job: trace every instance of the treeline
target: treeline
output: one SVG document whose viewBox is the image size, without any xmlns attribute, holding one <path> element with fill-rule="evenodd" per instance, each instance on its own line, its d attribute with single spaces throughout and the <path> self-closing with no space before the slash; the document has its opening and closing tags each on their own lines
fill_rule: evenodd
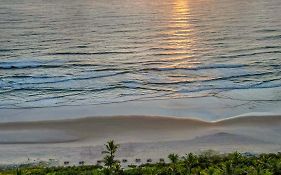
<svg viewBox="0 0 281 175">
<path fill-rule="evenodd" d="M 253 155 L 249 154 L 247 155 L 236 152 L 222 155 L 211 151 L 208 151 L 198 155 L 191 153 L 185 155 L 181 157 L 176 154 L 171 154 L 168 156 L 169 162 L 165 163 L 162 159 L 157 163 L 151 163 L 143 164 L 139 166 L 135 165 L 131 165 L 125 168 L 122 167 L 120 161 L 116 159 L 115 155 L 120 145 L 114 143 L 114 141 L 110 141 L 105 144 L 105 150 L 101 153 L 104 155 L 103 162 L 104 166 L 98 165 L 87 166 L 85 165 L 81 166 L 63 167 L 49 167 L 39 166 L 31 167 L 25 166 L 16 169 L 2 170 L 1 169 L 0 174 L 7 175 L 281 175 L 281 153 L 277 153 Z"/>
</svg>

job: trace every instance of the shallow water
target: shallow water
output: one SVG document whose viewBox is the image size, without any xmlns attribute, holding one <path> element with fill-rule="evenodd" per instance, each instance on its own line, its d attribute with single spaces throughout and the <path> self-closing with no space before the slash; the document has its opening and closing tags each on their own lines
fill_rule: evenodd
<svg viewBox="0 0 281 175">
<path fill-rule="evenodd" d="M 281 84 L 281 25 L 280 0 L 152 0 L 48 0 L 25 0 L 21 1 L 11 0 L 0 0 L 0 109 L 20 108 L 99 104 L 129 101 L 200 97 L 212 96 L 229 90 L 267 88 L 276 88 L 280 90 Z M 271 100 L 281 100 L 279 96 L 267 97 L 264 103 Z"/>
</svg>

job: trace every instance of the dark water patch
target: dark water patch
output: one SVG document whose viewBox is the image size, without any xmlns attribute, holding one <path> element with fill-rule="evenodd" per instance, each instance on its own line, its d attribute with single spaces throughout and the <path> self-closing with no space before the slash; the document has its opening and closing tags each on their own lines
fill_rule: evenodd
<svg viewBox="0 0 281 175">
<path fill-rule="evenodd" d="M 145 51 L 185 51 L 185 48 L 171 48 L 173 47 L 170 48 L 166 47 L 168 48 L 158 47 L 153 47 L 148 49 Z M 177 52 L 174 53 L 176 54 Z"/>
<path fill-rule="evenodd" d="M 268 54 L 280 54 L 281 52 L 281 50 L 276 50 L 274 51 L 265 51 L 261 52 L 247 53 L 239 54 L 235 55 L 219 56 L 219 58 L 236 58 L 243 57 L 254 56 Z"/>
<path fill-rule="evenodd" d="M 12 48 L 10 49 L 6 49 L 2 48 L 2 50 L 0 47 L 0 52 L 11 52 L 21 50 L 21 49 Z"/>
<path fill-rule="evenodd" d="M 260 30 L 256 30 L 253 32 L 262 33 L 269 33 L 281 31 L 277 29 L 258 29 Z"/>
<path fill-rule="evenodd" d="M 17 62 L 0 62 L 0 69 L 20 69 L 37 68 L 55 68 L 63 66 L 63 64 L 55 63 L 51 64 L 53 63 L 47 63 L 36 61 L 29 61 L 23 62 L 19 61 Z"/>
<path fill-rule="evenodd" d="M 73 39 L 67 38 L 53 38 L 55 39 L 51 38 L 53 39 L 45 39 L 39 42 L 43 43 L 48 42 L 53 42 L 66 41 L 70 41 Z"/>
<path fill-rule="evenodd" d="M 281 38 L 281 34 L 279 35 L 266 36 L 264 37 L 258 38 L 256 39 L 262 41 L 265 40 L 280 40 Z"/>
</svg>

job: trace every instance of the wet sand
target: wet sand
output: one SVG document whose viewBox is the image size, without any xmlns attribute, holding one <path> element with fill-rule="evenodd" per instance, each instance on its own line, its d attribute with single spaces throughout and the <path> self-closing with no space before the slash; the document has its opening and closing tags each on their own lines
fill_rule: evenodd
<svg viewBox="0 0 281 175">
<path fill-rule="evenodd" d="M 121 146 L 119 156 L 128 158 L 143 157 L 149 157 L 154 158 L 165 157 L 168 153 L 175 152 L 182 154 L 190 151 L 195 152 L 209 149 L 213 149 L 222 152 L 240 151 L 261 152 L 276 152 L 281 150 L 281 115 L 261 116 L 256 116 L 245 116 L 237 117 L 211 122 L 189 118 L 162 117 L 154 116 L 126 116 L 104 117 L 91 117 L 79 119 L 71 119 L 55 121 L 19 122 L 4 123 L 0 124 L 0 139 L 1 147 L 0 152 L 9 160 L 21 160 L 27 157 L 42 158 L 53 158 L 63 160 L 83 159 L 89 162 L 99 159 L 101 155 L 102 146 L 107 140 L 112 139 L 116 140 Z"/>
</svg>

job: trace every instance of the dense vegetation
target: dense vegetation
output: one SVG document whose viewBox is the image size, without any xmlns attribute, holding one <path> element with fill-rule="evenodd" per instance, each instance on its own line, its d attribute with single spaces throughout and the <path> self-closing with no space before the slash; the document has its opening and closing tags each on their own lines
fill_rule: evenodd
<svg viewBox="0 0 281 175">
<path fill-rule="evenodd" d="M 217 154 L 211 151 L 208 151 L 198 155 L 190 153 L 182 157 L 176 154 L 170 154 L 168 157 L 170 161 L 166 164 L 162 158 L 158 163 L 149 163 L 138 166 L 132 165 L 126 168 L 122 168 L 120 163 L 121 162 L 115 159 L 115 155 L 118 149 L 119 145 L 115 144 L 114 141 L 110 141 L 105 145 L 106 149 L 102 152 L 104 156 L 103 162 L 104 166 L 95 165 L 91 166 L 56 167 L 46 167 L 38 165 L 36 166 L 23 166 L 16 169 L 9 169 L 1 170 L 0 174 L 6 175 L 10 174 L 17 175 L 90 175 L 162 175 L 281 175 L 281 153 L 271 154 L 249 155 L 241 154 L 237 152 L 224 155 Z"/>
</svg>

